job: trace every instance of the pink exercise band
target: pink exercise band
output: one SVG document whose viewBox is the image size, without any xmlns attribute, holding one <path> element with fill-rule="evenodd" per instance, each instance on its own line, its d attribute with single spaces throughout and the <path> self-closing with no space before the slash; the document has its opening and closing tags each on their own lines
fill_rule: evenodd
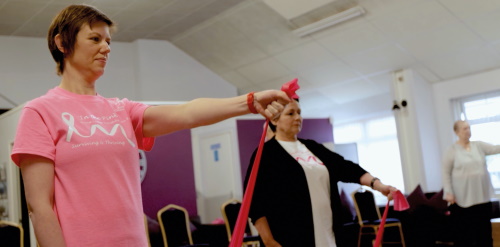
<svg viewBox="0 0 500 247">
<path fill-rule="evenodd" d="M 248 182 L 243 198 L 241 206 L 236 223 L 229 245 L 231 247 L 241 247 L 244 237 L 244 233 L 248 219 L 248 215 L 253 194 L 256 179 L 258 171 L 260 165 L 260 161 L 265 140 L 266 133 L 269 123 L 269 119 L 267 119 L 261 137 L 251 172 L 249 177 Z M 300 88 L 297 83 L 298 79 L 296 78 L 286 83 L 282 86 L 281 90 L 287 93 L 288 96 L 293 99 L 297 99 L 298 95 L 294 92 Z"/>
</svg>

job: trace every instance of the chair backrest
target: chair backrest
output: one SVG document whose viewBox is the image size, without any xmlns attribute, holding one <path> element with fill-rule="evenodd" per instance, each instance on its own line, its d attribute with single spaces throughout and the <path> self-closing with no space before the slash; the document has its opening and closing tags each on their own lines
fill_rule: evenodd
<svg viewBox="0 0 500 247">
<path fill-rule="evenodd" d="M 379 220 L 381 216 L 380 217 L 380 212 L 376 204 L 374 196 L 372 192 L 368 190 L 357 190 L 352 193 L 352 196 L 357 214 L 359 224 L 362 226 L 364 224 L 368 221 Z"/>
<path fill-rule="evenodd" d="M 232 234 L 234 230 L 238 216 L 241 207 L 241 203 L 239 200 L 235 199 L 231 199 L 222 204 L 221 208 L 221 212 L 224 219 L 225 224 L 227 233 L 228 235 L 228 239 L 231 240 Z M 245 232 L 248 235 L 252 235 L 251 230 L 247 219 L 247 222 Z"/>
<path fill-rule="evenodd" d="M 11 247 L 18 246 L 23 247 L 24 245 L 24 231 L 22 226 L 13 222 L 5 221 L 0 220 L 0 242 L 2 246 L 13 246 Z"/>
<path fill-rule="evenodd" d="M 189 245 L 193 244 L 191 233 L 189 220 L 188 213 L 186 209 L 180 206 L 172 204 L 170 204 L 159 210 L 157 214 L 158 220 L 162 234 L 165 247 L 172 247 Z"/>
</svg>

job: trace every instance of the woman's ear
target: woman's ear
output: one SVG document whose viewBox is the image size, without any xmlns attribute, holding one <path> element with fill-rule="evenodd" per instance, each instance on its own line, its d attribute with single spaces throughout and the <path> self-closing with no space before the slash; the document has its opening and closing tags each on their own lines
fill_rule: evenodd
<svg viewBox="0 0 500 247">
<path fill-rule="evenodd" d="M 60 34 L 57 34 L 54 38 L 54 40 L 59 51 L 64 54 L 65 53 L 64 48 L 62 44 L 62 39 Z"/>
</svg>

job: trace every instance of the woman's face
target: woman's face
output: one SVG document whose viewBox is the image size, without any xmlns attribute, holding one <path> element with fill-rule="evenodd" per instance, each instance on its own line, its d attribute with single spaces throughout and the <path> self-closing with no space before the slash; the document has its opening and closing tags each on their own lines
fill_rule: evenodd
<svg viewBox="0 0 500 247">
<path fill-rule="evenodd" d="M 302 123 L 301 109 L 299 103 L 295 101 L 290 102 L 292 103 L 287 104 L 285 108 L 278 119 L 272 120 L 273 124 L 276 125 L 276 136 L 279 140 L 292 141 L 296 140 L 297 134 L 301 131 Z"/>
<path fill-rule="evenodd" d="M 73 54 L 69 58 L 65 58 L 69 61 L 70 66 L 80 71 L 89 76 L 97 76 L 97 78 L 103 74 L 110 51 L 110 46 L 111 38 L 108 25 L 104 22 L 96 22 L 91 27 L 87 24 L 83 25 L 77 35 Z"/>
<path fill-rule="evenodd" d="M 456 134 L 460 140 L 469 140 L 471 136 L 471 132 L 469 123 L 465 122 L 460 122 L 458 125 L 456 132 Z"/>
</svg>

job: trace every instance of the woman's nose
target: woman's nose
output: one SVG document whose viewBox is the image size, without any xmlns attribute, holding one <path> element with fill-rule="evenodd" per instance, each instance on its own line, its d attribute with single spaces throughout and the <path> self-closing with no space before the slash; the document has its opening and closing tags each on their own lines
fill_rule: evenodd
<svg viewBox="0 0 500 247">
<path fill-rule="evenodd" d="M 111 49 L 110 44 L 109 44 L 106 42 L 104 42 L 103 46 L 102 44 L 101 52 L 106 53 L 110 53 Z"/>
</svg>

